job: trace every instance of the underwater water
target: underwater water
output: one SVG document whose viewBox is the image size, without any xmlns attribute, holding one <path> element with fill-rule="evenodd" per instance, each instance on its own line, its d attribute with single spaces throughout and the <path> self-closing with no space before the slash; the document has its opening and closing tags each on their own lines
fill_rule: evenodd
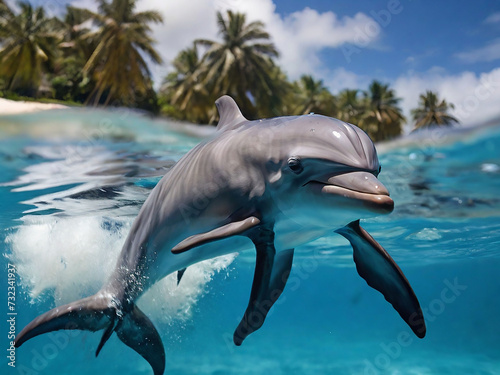
<svg viewBox="0 0 500 375">
<path fill-rule="evenodd" d="M 174 274 L 158 283 L 137 302 L 161 333 L 166 353 L 166 374 L 419 374 L 500 374 L 500 120 L 474 129 L 438 130 L 418 133 L 394 142 L 376 145 L 383 168 L 380 179 L 388 188 L 396 204 L 393 214 L 362 221 L 363 225 L 396 260 L 405 273 L 419 299 L 427 321 L 427 337 L 417 339 L 381 294 L 370 288 L 357 274 L 348 242 L 336 233 L 297 249 L 288 285 L 260 330 L 248 337 L 241 347 L 233 346 L 232 335 L 247 305 L 253 276 L 254 251 L 226 256 L 190 267 L 178 287 Z M 15 351 L 15 367 L 8 366 L 11 325 L 18 332 L 32 319 L 51 308 L 96 292 L 109 276 L 131 224 L 151 189 L 176 161 L 214 129 L 156 121 L 125 110 L 111 112 L 64 110 L 0 118 L 0 243 L 2 255 L 0 261 L 1 349 L 0 374 L 152 374 L 149 364 L 113 335 L 96 359 L 95 352 L 103 332 L 61 331 L 36 337 Z M 15 306 L 8 310 L 9 264 L 15 265 Z"/>
</svg>

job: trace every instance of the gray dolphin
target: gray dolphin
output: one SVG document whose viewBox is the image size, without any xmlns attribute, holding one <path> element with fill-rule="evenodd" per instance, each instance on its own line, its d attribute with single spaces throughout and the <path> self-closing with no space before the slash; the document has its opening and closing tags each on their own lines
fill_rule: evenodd
<svg viewBox="0 0 500 375">
<path fill-rule="evenodd" d="M 143 205 L 124 244 L 115 269 L 107 284 L 93 296 L 53 309 L 35 319 L 20 332 L 15 341 L 16 348 L 37 335 L 60 329 L 105 330 L 96 352 L 96 357 L 112 333 L 116 332 L 121 341 L 136 351 L 150 363 L 155 375 L 163 374 L 165 367 L 165 354 L 160 336 L 153 324 L 134 303 L 152 284 L 177 270 L 179 282 L 186 267 L 206 259 L 255 247 L 256 251 L 256 266 L 249 304 L 234 334 L 234 343 L 239 346 L 247 336 L 261 327 L 268 312 L 285 287 L 291 270 L 294 248 L 335 231 L 348 239 L 352 245 L 358 274 L 371 286 L 383 294 L 419 338 L 424 337 L 426 329 L 419 302 L 403 273 L 389 255 L 359 224 L 359 219 L 389 213 L 393 210 L 394 203 L 385 187 L 377 178 L 380 166 L 374 145 L 367 135 L 356 126 L 326 116 L 310 115 L 251 121 L 245 119 L 232 98 L 225 96 L 215 102 L 221 117 L 215 135 L 190 151 L 159 182 Z"/>
</svg>

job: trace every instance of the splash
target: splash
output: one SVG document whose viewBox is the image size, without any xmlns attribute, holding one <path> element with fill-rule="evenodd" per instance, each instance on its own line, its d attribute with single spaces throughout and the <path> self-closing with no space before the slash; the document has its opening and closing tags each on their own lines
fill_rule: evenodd
<svg viewBox="0 0 500 375">
<path fill-rule="evenodd" d="M 9 255 L 10 261 L 15 263 L 23 286 L 28 292 L 33 303 L 42 302 L 52 297 L 56 306 L 76 300 L 97 292 L 108 279 L 113 271 L 122 246 L 132 223 L 132 219 L 114 220 L 94 216 L 72 217 L 41 216 L 35 217 L 31 216 L 24 218 L 24 223 L 13 233 L 7 236 L 7 242 L 10 246 L 11 251 Z M 141 297 L 138 304 L 149 316 L 157 321 L 169 323 L 173 320 L 186 320 L 190 318 L 195 304 L 205 292 L 208 283 L 216 273 L 226 269 L 234 259 L 235 254 L 213 259 L 193 265 L 186 272 L 178 287 L 175 273 L 170 275 L 156 284 Z"/>
<path fill-rule="evenodd" d="M 148 122 L 150 131 L 135 132 L 137 142 L 124 149 L 122 144 L 109 141 L 110 130 L 116 131 L 120 139 L 131 131 L 124 119 L 111 116 L 116 126 L 103 128 L 102 137 L 87 137 L 85 132 L 81 134 L 88 141 L 80 142 L 38 144 L 24 148 L 22 153 L 29 164 L 23 168 L 23 173 L 14 180 L 2 185 L 11 188 L 13 193 L 23 193 L 26 199 L 22 202 L 30 207 L 19 220 L 23 223 L 8 235 L 6 241 L 9 248 L 9 260 L 15 263 L 23 286 L 34 303 L 52 302 L 57 306 L 88 296 L 98 291 L 107 281 L 113 270 L 130 227 L 142 204 L 157 181 L 196 140 L 183 141 L 187 136 L 174 131 L 164 132 L 169 141 L 159 150 L 151 144 L 142 145 L 140 135 L 158 135 L 159 128 Z M 210 260 L 191 266 L 178 287 L 176 274 L 164 278 L 143 295 L 138 303 L 147 315 L 159 322 L 169 323 L 175 319 L 185 320 L 190 318 L 194 306 L 207 289 L 207 284 L 216 273 L 227 268 L 235 255 Z"/>
</svg>

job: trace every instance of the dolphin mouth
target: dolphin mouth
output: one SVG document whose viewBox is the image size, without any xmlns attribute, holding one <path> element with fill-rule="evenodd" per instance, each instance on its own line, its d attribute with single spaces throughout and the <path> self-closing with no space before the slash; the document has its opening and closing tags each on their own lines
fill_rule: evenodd
<svg viewBox="0 0 500 375">
<path fill-rule="evenodd" d="M 334 176 L 329 178 L 325 181 L 312 180 L 305 184 L 309 186 L 323 194 L 339 196 L 351 200 L 362 203 L 367 208 L 378 213 L 389 213 L 393 211 L 394 207 L 394 202 L 391 198 L 387 188 L 378 180 L 376 176 L 371 173 L 357 171 Z"/>
<path fill-rule="evenodd" d="M 328 185 L 324 184 L 321 188 L 321 192 L 325 194 L 332 194 L 340 196 L 362 202 L 367 207 L 378 212 L 385 212 L 389 213 L 393 211 L 394 207 L 394 202 L 389 195 L 383 194 L 377 194 L 369 193 L 353 190 L 346 188 L 334 185 Z"/>
</svg>

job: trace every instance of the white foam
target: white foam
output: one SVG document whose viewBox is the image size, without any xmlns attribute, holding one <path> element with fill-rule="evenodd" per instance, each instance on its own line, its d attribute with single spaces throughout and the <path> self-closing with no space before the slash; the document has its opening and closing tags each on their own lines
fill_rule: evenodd
<svg viewBox="0 0 500 375">
<path fill-rule="evenodd" d="M 45 292 L 54 297 L 55 305 L 65 304 L 96 292 L 107 280 L 114 268 L 122 246 L 133 219 L 111 222 L 99 216 L 60 217 L 52 216 L 28 216 L 23 219 L 24 223 L 6 238 L 11 249 L 10 260 L 15 263 L 23 286 L 28 290 L 33 302 L 46 298 Z M 193 307 L 206 290 L 206 285 L 212 278 L 214 274 L 226 268 L 236 256 L 232 255 L 210 260 L 191 266 L 185 273 L 179 287 L 175 274 L 168 276 L 155 285 L 141 297 L 139 304 L 145 313 L 157 321 L 170 322 L 174 319 L 190 319 Z"/>
<path fill-rule="evenodd" d="M 53 292 L 56 304 L 66 303 L 82 297 L 82 293 L 96 292 L 109 276 L 113 268 L 124 237 L 124 229 L 113 232 L 103 229 L 101 219 L 94 217 L 80 217 L 58 218 L 53 215 L 43 217 L 25 217 L 25 223 L 18 228 L 16 232 L 7 237 L 7 241 L 11 244 L 12 258 L 16 265 L 23 284 L 30 292 L 31 298 L 36 299 L 44 290 Z"/>
<path fill-rule="evenodd" d="M 496 173 L 500 171 L 500 166 L 496 164 L 492 163 L 485 163 L 481 165 L 481 169 L 483 172 L 490 173 Z"/>
<path fill-rule="evenodd" d="M 408 239 L 412 239 L 422 241 L 433 241 L 438 240 L 442 238 L 442 234 L 440 232 L 437 228 L 425 228 L 420 231 L 412 234 L 407 237 Z"/>
<path fill-rule="evenodd" d="M 20 176 L 15 180 L 11 182 L 3 184 L 3 186 L 18 186 L 12 190 L 13 192 L 34 191 L 74 184 L 83 184 L 75 189 L 77 191 L 84 191 L 94 187 L 123 183 L 126 179 L 119 173 L 109 173 L 100 175 L 96 172 L 105 167 L 109 170 L 116 168 L 126 168 L 125 162 L 116 159 L 116 154 L 99 147 L 95 147 L 83 150 L 78 147 L 68 146 L 57 147 L 53 146 L 49 147 L 39 146 L 25 149 L 26 153 L 33 154 L 51 160 L 29 166 L 24 169 L 24 174 Z M 60 192 L 63 194 L 68 194 L 68 192 Z"/>
<path fill-rule="evenodd" d="M 231 254 L 226 256 L 210 259 L 190 266 L 183 275 L 181 282 L 177 286 L 177 277 L 175 273 L 170 275 L 157 283 L 141 297 L 138 304 L 147 314 L 151 318 L 156 322 L 162 321 L 168 323 L 175 319 L 186 320 L 192 316 L 193 308 L 199 299 L 206 291 L 206 286 L 215 274 L 226 269 L 232 262 L 235 258 L 237 254 Z"/>
</svg>

